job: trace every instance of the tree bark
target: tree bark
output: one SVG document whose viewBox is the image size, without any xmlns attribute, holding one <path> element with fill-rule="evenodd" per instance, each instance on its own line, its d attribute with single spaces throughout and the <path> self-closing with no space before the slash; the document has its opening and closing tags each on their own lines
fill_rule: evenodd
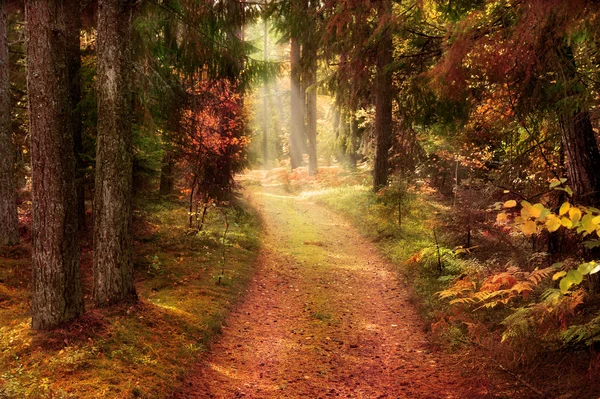
<svg viewBox="0 0 600 399">
<path fill-rule="evenodd" d="M 291 118 L 290 141 L 289 145 L 290 151 L 291 169 L 293 170 L 301 166 L 302 160 L 302 145 L 304 133 L 304 96 L 301 88 L 300 75 L 300 44 L 298 38 L 292 36 L 291 41 L 290 57 L 291 65 Z"/>
<path fill-rule="evenodd" d="M 132 67 L 131 48 L 133 0 L 98 0 L 97 69 L 98 89 L 98 130 L 96 164 L 94 223 L 94 283 L 93 298 L 96 306 L 101 306 L 137 298 L 134 285 L 132 255 L 133 251 L 132 232 L 132 123 L 131 119 L 132 107 L 131 73 Z"/>
<path fill-rule="evenodd" d="M 160 195 L 166 196 L 172 193 L 174 188 L 174 176 L 175 162 L 174 155 L 172 150 L 166 150 L 163 157 L 161 172 L 160 184 L 159 191 Z"/>
<path fill-rule="evenodd" d="M 48 329 L 79 316 L 84 310 L 79 265 L 79 250 L 77 238 L 77 222 L 75 212 L 76 195 L 75 190 L 75 163 L 68 76 L 68 66 L 66 54 L 65 5 L 62 0 L 26 0 L 25 5 L 28 40 L 27 51 L 27 82 L 31 143 L 32 207 L 32 264 L 33 295 L 32 300 L 32 329 Z"/>
<path fill-rule="evenodd" d="M 357 157 L 358 135 L 358 121 L 355 115 L 352 115 L 350 126 L 350 144 L 347 152 L 349 167 L 352 170 L 356 170 L 357 166 Z"/>
<path fill-rule="evenodd" d="M 263 165 L 265 169 L 268 167 L 268 136 L 269 122 L 270 120 L 268 112 L 268 103 L 269 87 L 268 82 L 265 81 L 263 89 L 263 126 L 262 124 L 263 132 Z M 268 22 L 266 16 L 263 19 L 263 61 L 266 63 L 268 60 Z M 265 0 L 265 9 L 267 5 L 267 1 Z"/>
<path fill-rule="evenodd" d="M 600 198 L 600 154 L 590 118 L 589 112 L 578 111 L 564 111 L 560 116 L 560 124 L 562 132 L 561 140 L 566 154 L 567 173 L 569 178 L 569 184 L 574 193 L 575 200 L 579 203 L 590 205 L 598 205 Z"/>
<path fill-rule="evenodd" d="M 0 155 L 0 201 L 0 246 L 14 245 L 19 243 L 18 214 L 15 178 L 14 173 L 15 151 L 12 139 L 11 117 L 10 106 L 11 101 L 10 96 L 10 77 L 9 46 L 7 36 L 7 15 L 4 4 L 0 2 Z"/>
<path fill-rule="evenodd" d="M 86 226 L 85 191 L 85 176 L 84 172 L 85 164 L 82 157 L 84 151 L 82 133 L 82 120 L 80 104 L 81 100 L 81 78 L 80 74 L 81 68 L 80 34 L 81 30 L 81 2 L 78 0 L 65 0 L 66 10 L 67 14 L 66 23 L 67 58 L 72 108 L 72 113 L 73 133 L 76 164 L 76 188 L 77 200 L 76 211 L 79 229 L 84 231 Z"/>
<path fill-rule="evenodd" d="M 308 64 L 308 69 L 306 75 L 306 121 L 307 127 L 306 131 L 308 142 L 308 153 L 309 159 L 308 172 L 311 177 L 318 173 L 317 148 L 317 91 L 315 86 L 317 81 L 317 50 L 314 42 L 305 44 L 306 61 Z"/>
<path fill-rule="evenodd" d="M 600 200 L 600 155 L 589 112 L 577 106 L 573 108 L 559 108 L 558 114 L 561 131 L 561 139 L 566 158 L 566 168 L 569 179 L 568 183 L 574 193 L 574 198 L 577 202 L 587 205 L 597 205 Z M 567 63 L 566 74 L 563 78 L 567 89 L 564 100 L 579 94 L 579 89 L 568 84 L 576 78 L 577 65 L 573 53 L 573 48 L 569 45 L 555 47 L 561 50 L 559 56 Z"/>
<path fill-rule="evenodd" d="M 392 144 L 392 78 L 391 73 L 388 69 L 392 62 L 393 50 L 392 36 L 388 30 L 384 30 L 382 38 L 377 48 L 376 79 L 375 85 L 376 95 L 375 138 L 374 181 L 373 189 L 376 191 L 388 185 L 389 167 L 388 158 L 388 154 Z M 392 8 L 390 0 L 382 0 L 379 7 L 379 19 L 388 19 Z"/>
</svg>

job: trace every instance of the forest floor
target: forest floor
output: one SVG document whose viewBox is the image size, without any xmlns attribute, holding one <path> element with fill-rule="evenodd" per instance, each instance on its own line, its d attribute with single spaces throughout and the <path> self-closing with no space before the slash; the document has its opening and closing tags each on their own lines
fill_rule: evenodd
<svg viewBox="0 0 600 399">
<path fill-rule="evenodd" d="M 237 201 L 222 213 L 216 209 L 208 212 L 204 229 L 198 233 L 188 228 L 188 204 L 180 199 L 169 200 L 146 194 L 144 198 L 138 199 L 134 215 L 135 263 L 136 287 L 140 302 L 99 309 L 88 304 L 86 314 L 78 320 L 48 332 L 31 331 L 29 310 L 30 280 L 30 235 L 22 235 L 21 245 L 0 251 L 0 398 L 55 399 L 101 398 L 106 399 L 138 398 L 162 399 L 172 392 L 174 385 L 204 354 L 211 341 L 217 337 L 227 314 L 242 298 L 253 272 L 259 245 L 257 216 L 245 202 Z M 83 289 L 86 300 L 92 295 L 92 242 L 90 229 L 81 237 Z M 223 221 L 224 213 L 230 222 L 225 241 Z M 30 231 L 26 219 L 22 229 Z"/>
<path fill-rule="evenodd" d="M 325 398 L 329 397 L 362 398 L 483 398 L 497 397 L 490 390 L 486 377 L 430 344 L 423 321 L 410 301 L 409 290 L 392 265 L 382 258 L 374 244 L 365 239 L 344 219 L 306 196 L 289 194 L 279 185 L 265 184 L 265 172 L 253 172 L 246 176 L 246 194 L 263 219 L 265 233 L 257 269 L 245 300 L 230 316 L 221 338 L 211 346 L 210 353 L 196 367 L 175 398 Z"/>
</svg>

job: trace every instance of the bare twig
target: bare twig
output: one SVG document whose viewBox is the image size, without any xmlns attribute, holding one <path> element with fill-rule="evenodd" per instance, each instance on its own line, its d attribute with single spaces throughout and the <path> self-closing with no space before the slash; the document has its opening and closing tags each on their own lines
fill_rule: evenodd
<svg viewBox="0 0 600 399">
<path fill-rule="evenodd" d="M 222 238 L 222 270 L 221 274 L 218 279 L 218 283 L 216 284 L 220 285 L 222 277 L 223 278 L 224 277 L 226 260 L 226 237 L 228 232 L 229 226 L 229 224 L 228 219 L 226 213 L 221 207 L 218 208 L 223 218 L 225 227 Z"/>
</svg>

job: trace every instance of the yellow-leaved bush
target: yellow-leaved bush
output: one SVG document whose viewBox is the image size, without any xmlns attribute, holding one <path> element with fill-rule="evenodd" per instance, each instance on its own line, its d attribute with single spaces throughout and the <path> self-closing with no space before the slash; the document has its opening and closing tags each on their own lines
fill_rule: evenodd
<svg viewBox="0 0 600 399">
<path fill-rule="evenodd" d="M 521 201 L 520 213 L 512 219 L 512 226 L 526 236 L 531 236 L 545 230 L 551 233 L 556 231 L 562 227 L 576 232 L 584 237 L 591 238 L 584 244 L 589 247 L 600 246 L 600 210 L 592 207 L 576 206 L 572 205 L 568 202 L 563 203 L 556 214 L 540 203 L 532 204 L 527 201 Z M 593 261 L 580 264 L 577 269 L 557 271 L 552 277 L 553 280 L 559 280 L 559 288 L 564 295 L 573 286 L 579 285 L 585 276 L 600 272 L 600 264 Z M 497 215 L 497 223 L 510 223 L 509 214 L 502 212 Z M 517 206 L 516 201 L 510 200 L 503 204 L 503 208 L 513 208 Z M 561 268 L 563 264 L 559 263 L 553 266 L 557 269 Z"/>
<path fill-rule="evenodd" d="M 586 295 L 584 290 L 579 286 L 587 276 L 600 272 L 600 264 L 595 261 L 581 263 L 563 262 L 542 269 L 538 268 L 529 272 L 517 267 L 508 267 L 505 271 L 491 275 L 482 281 L 476 281 L 466 277 L 456 280 L 452 286 L 438 293 L 440 298 L 449 300 L 450 304 L 466 306 L 474 310 L 504 306 L 517 305 L 501 324 L 504 326 L 503 340 L 528 334 L 540 334 L 543 330 L 559 334 L 565 342 L 579 341 L 589 344 L 600 336 L 600 316 L 586 324 L 569 326 L 577 307 L 582 304 Z M 495 210 L 501 210 L 496 217 L 497 223 L 508 227 L 515 233 L 530 237 L 545 231 L 552 233 L 562 229 L 569 229 L 585 238 L 584 245 L 589 248 L 600 246 L 600 210 L 593 207 L 574 205 L 569 202 L 563 203 L 557 211 L 552 211 L 543 204 L 524 201 L 509 200 L 495 204 Z M 550 185 L 552 189 L 565 191 L 569 195 L 573 195 L 569 187 L 558 187 L 564 183 L 564 178 Z M 535 293 L 536 289 L 546 287 L 540 297 Z M 559 323 L 561 329 L 557 330 L 551 319 Z"/>
</svg>

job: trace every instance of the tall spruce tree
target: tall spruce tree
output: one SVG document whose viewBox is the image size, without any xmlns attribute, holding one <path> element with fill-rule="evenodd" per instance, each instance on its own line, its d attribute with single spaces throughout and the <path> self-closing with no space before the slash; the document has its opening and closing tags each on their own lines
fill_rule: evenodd
<svg viewBox="0 0 600 399">
<path fill-rule="evenodd" d="M 380 32 L 380 40 L 377 46 L 377 52 L 375 90 L 375 154 L 373 176 L 373 188 L 376 191 L 388 184 L 389 170 L 389 163 L 388 159 L 393 137 L 392 127 L 392 100 L 393 96 L 392 87 L 392 80 L 390 68 L 393 60 L 393 47 L 391 31 L 385 28 L 388 24 L 384 24 Z M 383 0 L 379 3 L 378 16 L 380 20 L 389 23 L 391 18 L 392 8 L 391 0 Z"/>
<path fill-rule="evenodd" d="M 17 202 L 14 172 L 15 152 L 12 137 L 11 115 L 10 76 L 9 45 L 7 35 L 7 17 L 6 6 L 3 1 L 0 5 L 0 155 L 0 201 L 0 246 L 13 245 L 18 243 L 20 239 L 19 235 Z"/>
<path fill-rule="evenodd" d="M 131 86 L 132 60 L 131 41 L 134 0 L 98 0 L 97 55 L 98 127 L 94 214 L 94 282 L 93 297 L 96 307 L 137 298 L 134 283 L 132 255 L 133 251 L 132 224 L 132 113 L 132 90 Z"/>
<path fill-rule="evenodd" d="M 32 277 L 33 283 L 32 306 L 32 326 L 35 330 L 52 328 L 83 313 L 83 301 L 79 265 L 79 250 L 77 236 L 75 177 L 75 163 L 69 77 L 68 69 L 65 18 L 67 14 L 64 0 L 26 0 L 25 6 L 28 42 L 27 47 L 27 82 L 31 143 L 32 209 Z"/>
<path fill-rule="evenodd" d="M 83 155 L 84 150 L 83 145 L 83 132 L 81 106 L 81 62 L 80 37 L 82 25 L 81 12 L 81 1 L 77 0 L 65 0 L 65 8 L 67 13 L 66 20 L 66 31 L 67 55 L 71 102 L 72 104 L 72 114 L 73 132 L 76 162 L 76 182 L 77 204 L 76 210 L 78 223 L 80 229 L 85 229 L 86 225 L 85 206 L 85 190 L 83 169 L 84 167 Z"/>
<path fill-rule="evenodd" d="M 320 35 L 319 28 L 319 21 L 318 4 L 314 1 L 307 2 L 305 9 L 305 17 L 315 22 L 313 28 L 303 36 L 302 59 L 303 57 L 306 98 L 306 133 L 308 144 L 308 155 L 309 159 L 308 170 L 309 175 L 314 176 L 318 171 L 317 148 L 317 78 L 318 60 L 317 58 Z"/>
<path fill-rule="evenodd" d="M 292 36 L 290 40 L 290 56 L 291 72 L 290 77 L 291 91 L 290 95 L 291 121 L 289 145 L 289 149 L 291 165 L 292 171 L 302 165 L 302 150 L 305 132 L 304 117 L 304 95 L 301 82 L 301 70 L 300 61 L 301 49 L 299 37 Z"/>
</svg>

